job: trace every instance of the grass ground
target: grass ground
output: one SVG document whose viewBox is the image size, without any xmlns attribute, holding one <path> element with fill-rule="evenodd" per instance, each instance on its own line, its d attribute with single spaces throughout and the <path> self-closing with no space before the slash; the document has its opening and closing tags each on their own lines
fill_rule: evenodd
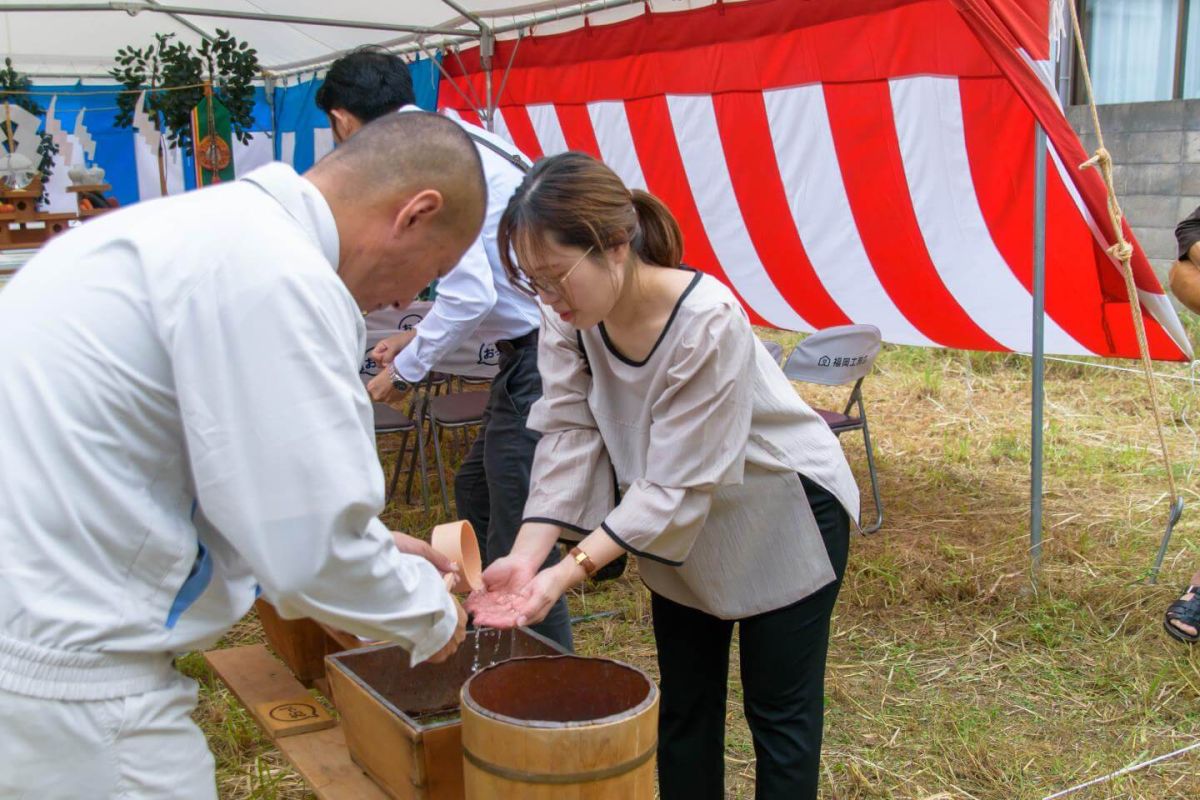
<svg viewBox="0 0 1200 800">
<path fill-rule="evenodd" d="M 1200 503 L 1196 468 L 1200 399 L 1183 366 L 1158 365 L 1176 477 L 1189 508 L 1176 532 L 1159 586 L 1144 583 L 1166 518 L 1166 486 L 1144 384 L 1140 376 L 1051 361 L 1047 367 L 1045 561 L 1035 588 L 1028 568 L 1029 360 L 1019 357 L 888 347 L 866 387 L 888 520 L 879 534 L 853 540 L 850 563 L 834 621 L 829 665 L 822 796 L 839 800 L 886 798 L 923 800 L 1036 798 L 1200 740 L 1200 651 L 1175 644 L 1161 630 L 1162 611 L 1200 562 Z M 232 699 L 208 675 L 198 655 L 183 663 L 204 684 L 198 718 L 217 756 L 222 798 L 306 798 L 305 788 Z M 617 609 L 618 617 L 583 623 L 576 630 L 579 651 L 622 659 L 655 673 L 646 591 L 633 575 L 571 597 L 574 613 Z M 1192 798 L 1200 794 L 1200 750 L 1071 796 L 1077 798 Z M 752 798 L 754 755 L 744 719 L 734 657 L 725 754 L 728 798 Z M 440 517 L 402 508 L 387 517 L 394 527 L 420 533 Z M 797 385 L 813 405 L 835 406 L 845 391 Z M 849 436 L 845 447 L 868 497 L 861 438 Z M 225 646 L 258 640 L 262 634 L 251 617 L 226 637 Z"/>
</svg>

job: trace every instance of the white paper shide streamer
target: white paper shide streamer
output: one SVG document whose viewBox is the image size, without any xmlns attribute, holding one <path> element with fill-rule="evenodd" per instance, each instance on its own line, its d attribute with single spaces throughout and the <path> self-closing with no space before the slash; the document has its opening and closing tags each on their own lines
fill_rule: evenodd
<svg viewBox="0 0 1200 800">
<path fill-rule="evenodd" d="M 133 113 L 133 128 L 146 144 L 151 153 L 157 153 L 162 141 L 162 135 L 157 128 L 145 109 L 146 92 L 142 91 L 137 98 Z"/>
<path fill-rule="evenodd" d="M 57 118 L 56 113 L 57 94 L 51 98 L 46 114 L 44 132 L 49 136 L 58 149 L 62 163 L 67 164 L 72 163 L 73 145 L 68 135 Z"/>
<path fill-rule="evenodd" d="M 74 130 L 74 137 L 79 143 L 81 151 L 87 160 L 94 159 L 96 144 L 95 140 L 91 136 L 84 123 L 84 118 L 87 108 L 81 108 L 77 114 L 75 119 Z"/>
</svg>

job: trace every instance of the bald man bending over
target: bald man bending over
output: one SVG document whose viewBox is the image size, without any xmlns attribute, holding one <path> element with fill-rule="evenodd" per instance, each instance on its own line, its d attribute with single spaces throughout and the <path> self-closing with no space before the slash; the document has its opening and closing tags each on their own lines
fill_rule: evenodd
<svg viewBox="0 0 1200 800">
<path fill-rule="evenodd" d="M 259 591 L 287 617 L 311 616 L 363 636 L 399 642 L 416 661 L 445 659 L 462 641 L 466 616 L 444 587 L 427 545 L 388 531 L 376 516 L 383 506 L 383 478 L 373 445 L 371 406 L 357 373 L 364 342 L 363 312 L 411 297 L 454 265 L 481 230 L 486 192 L 476 148 L 458 126 L 435 115 L 413 113 L 380 119 L 301 177 L 285 164 L 271 164 L 235 182 L 114 212 L 50 242 L 0 294 L 0 749 L 0 798 L 216 798 L 212 758 L 191 716 L 197 687 L 173 668 L 175 654 L 208 646 L 245 613 Z"/>
</svg>

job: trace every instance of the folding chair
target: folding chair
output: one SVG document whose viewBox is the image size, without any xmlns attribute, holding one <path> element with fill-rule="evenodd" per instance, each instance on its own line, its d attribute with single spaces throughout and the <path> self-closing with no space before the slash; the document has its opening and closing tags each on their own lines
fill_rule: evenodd
<svg viewBox="0 0 1200 800">
<path fill-rule="evenodd" d="M 868 421 L 862 394 L 862 382 L 870 372 L 881 347 L 880 329 L 870 325 L 846 325 L 823 329 L 811 335 L 798 344 L 782 367 L 788 379 L 829 386 L 842 385 L 853 382 L 854 386 L 844 410 L 840 412 L 814 408 L 837 436 L 853 431 L 862 431 L 877 518 L 873 524 L 862 528 L 864 534 L 874 533 L 882 526 L 884 515 Z M 856 408 L 857 415 L 850 414 Z"/>
<path fill-rule="evenodd" d="M 419 462 L 422 479 L 421 483 L 422 487 L 424 508 L 427 512 L 430 507 L 428 488 L 423 432 L 411 417 L 383 403 L 373 403 L 374 421 L 374 430 L 379 451 L 378 441 L 381 436 L 401 434 L 400 446 L 396 451 L 396 460 L 392 470 L 385 499 L 385 508 L 394 497 L 398 480 L 408 448 L 409 436 L 415 431 L 418 436 L 418 443 L 415 449 L 414 460 Z M 410 476 L 415 465 L 409 467 Z"/>
<path fill-rule="evenodd" d="M 425 415 L 431 425 L 438 479 L 445 511 L 448 516 L 450 512 L 448 492 L 439 434 L 439 429 L 462 429 L 482 425 L 483 417 L 490 395 L 489 390 L 456 392 L 430 398 L 425 407 Z"/>
<path fill-rule="evenodd" d="M 782 345 L 777 342 L 770 340 L 762 340 L 763 345 L 767 351 L 775 361 L 776 363 L 780 363 L 783 359 L 784 353 L 784 349 Z"/>
</svg>

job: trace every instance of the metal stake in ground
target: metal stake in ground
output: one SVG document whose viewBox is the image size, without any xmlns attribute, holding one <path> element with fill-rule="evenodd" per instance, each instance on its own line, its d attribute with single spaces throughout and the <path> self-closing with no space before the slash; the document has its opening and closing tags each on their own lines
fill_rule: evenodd
<svg viewBox="0 0 1200 800">
<path fill-rule="evenodd" d="M 1056 800 L 1074 793 L 1086 788 L 1110 781 L 1127 774 L 1135 772 L 1161 762 L 1200 748 L 1200 740 L 1185 747 L 1153 759 L 1135 764 L 1109 774 L 1047 796 L 1042 800 Z"/>
</svg>

